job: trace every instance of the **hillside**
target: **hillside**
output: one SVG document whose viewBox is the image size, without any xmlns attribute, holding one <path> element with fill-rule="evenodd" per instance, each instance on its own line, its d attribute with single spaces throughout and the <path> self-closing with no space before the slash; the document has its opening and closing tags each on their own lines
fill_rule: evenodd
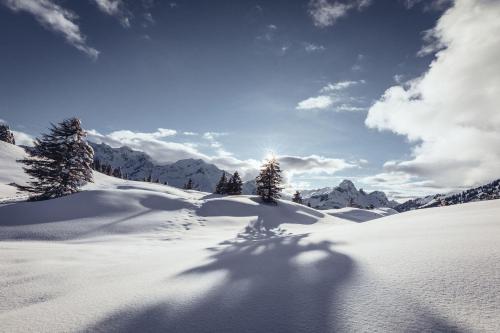
<svg viewBox="0 0 500 333">
<path fill-rule="evenodd" d="M 442 194 L 430 195 L 425 197 L 413 199 L 407 201 L 393 208 L 399 212 L 403 212 L 416 209 L 437 207 L 442 206 L 446 206 L 486 200 L 500 199 L 500 178 L 494 181 L 484 185 L 459 192 L 455 192 L 447 194 Z"/>
</svg>

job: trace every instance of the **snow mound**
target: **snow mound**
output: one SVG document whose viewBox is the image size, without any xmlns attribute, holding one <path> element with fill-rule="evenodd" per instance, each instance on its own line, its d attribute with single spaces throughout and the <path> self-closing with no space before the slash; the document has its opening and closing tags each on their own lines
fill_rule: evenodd
<svg viewBox="0 0 500 333">
<path fill-rule="evenodd" d="M 0 142 L 0 202 L 15 200 L 27 197 L 17 192 L 17 188 L 13 184 L 25 185 L 28 178 L 24 172 L 21 164 L 15 161 L 25 158 L 27 154 L 24 149 L 15 145 L 1 141 Z"/>
<path fill-rule="evenodd" d="M 399 213 L 397 211 L 391 208 L 383 207 L 369 210 L 351 207 L 345 207 L 347 208 L 324 210 L 321 212 L 343 219 L 355 222 L 364 222 L 375 219 Z"/>
</svg>

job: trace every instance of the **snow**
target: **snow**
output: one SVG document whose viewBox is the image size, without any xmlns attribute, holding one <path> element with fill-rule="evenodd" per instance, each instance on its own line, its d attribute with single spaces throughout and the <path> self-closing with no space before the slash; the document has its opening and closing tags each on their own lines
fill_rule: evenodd
<svg viewBox="0 0 500 333">
<path fill-rule="evenodd" d="M 26 157 L 26 153 L 23 148 L 1 141 L 0 142 L 0 202 L 23 199 L 27 196 L 18 192 L 16 187 L 11 184 L 16 183 L 22 185 L 26 185 L 27 176 L 25 174 L 21 164 L 15 161 Z"/>
<path fill-rule="evenodd" d="M 375 219 L 399 213 L 391 208 L 383 207 L 369 210 L 351 207 L 346 207 L 344 208 L 338 209 L 322 210 L 322 212 L 330 215 L 351 221 L 356 222 L 364 222 Z"/>
<path fill-rule="evenodd" d="M 156 184 L 123 180 L 95 173 L 95 183 L 90 184 L 80 193 L 49 201 L 0 204 L 0 332 L 13 332 L 347 332 L 497 332 L 500 326 L 500 199 L 396 214 L 361 223 L 368 211 L 379 216 L 391 214 L 389 209 L 364 210 L 349 208 L 332 211 L 320 211 L 286 201 L 280 201 L 278 206 L 263 205 L 253 196 L 221 196 Z M 266 234 L 244 234 L 245 226 L 258 222 L 277 228 Z M 15 172 L 4 168 L 2 174 L 8 182 Z"/>
</svg>

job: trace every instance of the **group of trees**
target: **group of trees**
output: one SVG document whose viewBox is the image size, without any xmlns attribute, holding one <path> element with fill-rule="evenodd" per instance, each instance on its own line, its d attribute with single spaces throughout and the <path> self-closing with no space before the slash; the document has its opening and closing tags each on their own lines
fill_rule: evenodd
<svg viewBox="0 0 500 333">
<path fill-rule="evenodd" d="M 0 141 L 3 141 L 11 144 L 15 144 L 15 140 L 13 132 L 12 132 L 7 124 L 0 123 Z"/>
<path fill-rule="evenodd" d="M 242 192 L 242 187 L 243 183 L 237 171 L 235 171 L 233 175 L 228 179 L 226 176 L 226 172 L 223 172 L 221 178 L 216 186 L 215 193 L 223 195 L 240 195 Z"/>
<path fill-rule="evenodd" d="M 92 164 L 92 169 L 101 173 L 118 178 L 124 179 L 128 179 L 128 175 L 122 171 L 120 167 L 114 168 L 109 164 L 104 163 L 102 162 L 98 159 L 94 159 L 93 163 Z"/>
</svg>

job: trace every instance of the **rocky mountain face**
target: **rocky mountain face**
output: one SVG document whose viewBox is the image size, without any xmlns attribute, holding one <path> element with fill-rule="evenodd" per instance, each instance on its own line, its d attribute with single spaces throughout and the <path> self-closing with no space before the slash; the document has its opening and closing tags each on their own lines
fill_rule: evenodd
<svg viewBox="0 0 500 333">
<path fill-rule="evenodd" d="M 119 167 L 124 175 L 133 180 L 143 180 L 151 176 L 152 180 L 167 184 L 172 186 L 182 188 L 191 177 L 196 190 L 212 193 L 223 171 L 212 164 L 207 163 L 200 159 L 183 159 L 171 164 L 163 165 L 158 165 L 145 153 L 133 150 L 128 147 L 113 148 L 108 145 L 89 142 L 94 150 L 94 159 L 99 161 L 103 164 L 110 165 L 114 169 Z"/>
<path fill-rule="evenodd" d="M 394 201 L 389 201 L 384 192 L 376 191 L 367 193 L 361 189 L 357 190 L 354 184 L 348 180 L 343 180 L 338 186 L 333 188 L 329 187 L 316 190 L 305 190 L 301 192 L 302 197 L 305 204 L 308 204 L 312 207 L 318 209 L 336 209 L 346 207 L 355 207 L 369 209 L 369 208 L 388 207 L 394 207 L 398 204 Z"/>
<path fill-rule="evenodd" d="M 394 207 L 394 209 L 400 212 L 417 209 L 452 205 L 470 202 L 487 200 L 500 199 L 500 179 L 493 181 L 493 182 L 457 193 L 443 194 L 439 194 L 413 199 Z"/>
</svg>

